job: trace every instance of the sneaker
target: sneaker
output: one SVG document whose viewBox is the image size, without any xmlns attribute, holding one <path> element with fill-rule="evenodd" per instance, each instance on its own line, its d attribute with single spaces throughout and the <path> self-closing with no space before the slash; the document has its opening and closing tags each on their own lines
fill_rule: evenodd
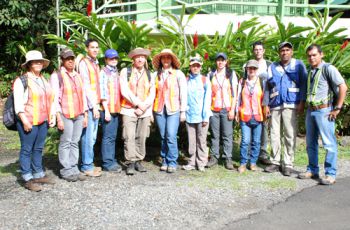
<svg viewBox="0 0 350 230">
<path fill-rule="evenodd" d="M 163 165 L 160 167 L 160 171 L 167 171 L 168 167 L 167 165 Z"/>
<path fill-rule="evenodd" d="M 226 159 L 225 164 L 225 168 L 228 170 L 233 170 L 234 169 L 232 161 L 230 159 Z"/>
<path fill-rule="evenodd" d="M 256 172 L 254 171 L 258 171 L 258 168 L 256 164 L 250 164 L 249 167 L 250 170 Z"/>
<path fill-rule="evenodd" d="M 208 168 L 210 168 L 218 164 L 218 159 L 216 157 L 212 156 L 211 157 L 206 166 Z"/>
<path fill-rule="evenodd" d="M 33 179 L 30 180 L 26 182 L 25 181 L 24 187 L 29 190 L 34 192 L 38 192 L 42 190 L 42 187 L 38 184 L 33 182 Z"/>
<path fill-rule="evenodd" d="M 176 168 L 176 167 L 169 166 L 168 168 L 167 166 L 167 172 L 170 173 L 175 173 L 177 169 Z"/>
<path fill-rule="evenodd" d="M 55 184 L 55 182 L 53 180 L 46 176 L 39 178 L 35 178 L 31 180 L 35 183 L 44 184 Z"/>
<path fill-rule="evenodd" d="M 135 164 L 135 169 L 140 172 L 147 172 L 147 170 L 141 163 L 141 161 L 137 161 Z"/>
<path fill-rule="evenodd" d="M 283 171 L 282 169 L 282 174 L 285 176 L 289 176 L 287 177 L 291 176 L 291 173 L 292 169 L 288 167 L 284 167 Z"/>
<path fill-rule="evenodd" d="M 309 171 L 308 171 L 298 174 L 298 178 L 301 179 L 319 179 L 319 175 L 318 174 L 314 174 Z"/>
<path fill-rule="evenodd" d="M 264 169 L 264 172 L 271 173 L 279 171 L 279 165 L 272 164 L 268 166 Z"/>
<path fill-rule="evenodd" d="M 332 185 L 336 182 L 335 178 L 327 175 L 326 177 L 321 179 L 320 184 L 323 185 Z"/>
<path fill-rule="evenodd" d="M 243 164 L 238 167 L 238 171 L 240 174 L 245 172 L 246 170 L 246 164 Z"/>
<path fill-rule="evenodd" d="M 196 168 L 194 166 L 190 165 L 183 165 L 182 169 L 188 171 L 194 170 Z"/>
<path fill-rule="evenodd" d="M 135 173 L 135 163 L 133 162 L 129 164 L 126 170 L 126 175 L 134 175 Z"/>
<path fill-rule="evenodd" d="M 71 176 L 63 177 L 61 178 L 65 180 L 68 182 L 74 182 L 78 181 L 78 176 L 76 175 L 69 175 Z"/>
<path fill-rule="evenodd" d="M 99 177 L 103 174 L 102 173 L 101 171 L 97 171 L 93 169 L 93 170 L 85 171 L 81 172 L 86 176 L 91 177 Z"/>
<path fill-rule="evenodd" d="M 205 172 L 205 167 L 203 166 L 198 166 L 198 171 L 203 172 Z"/>
</svg>

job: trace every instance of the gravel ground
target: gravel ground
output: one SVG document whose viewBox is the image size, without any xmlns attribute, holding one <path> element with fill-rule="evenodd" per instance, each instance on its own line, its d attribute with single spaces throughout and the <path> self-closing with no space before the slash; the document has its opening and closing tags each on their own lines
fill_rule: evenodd
<svg viewBox="0 0 350 230">
<path fill-rule="evenodd" d="M 209 170 L 203 173 L 179 171 L 172 175 L 158 171 L 160 169 L 151 162 L 144 163 L 150 171 L 143 174 L 139 173 L 134 176 L 126 176 L 124 170 L 121 174 L 109 173 L 104 173 L 101 178 L 92 178 L 86 181 L 71 183 L 59 179 L 52 169 L 47 169 L 47 174 L 56 180 L 56 184 L 44 186 L 44 191 L 37 193 L 31 192 L 23 188 L 17 181 L 16 175 L 12 175 L 0 177 L 0 229 L 160 229 L 217 229 L 230 227 L 226 224 L 246 218 L 251 214 L 266 210 L 277 203 L 285 201 L 289 197 L 307 187 L 314 186 L 318 183 L 312 180 L 303 181 L 292 177 L 287 178 L 278 173 L 268 174 L 261 172 L 252 173 L 248 172 L 242 175 L 224 170 L 221 166 Z M 339 177 L 350 176 L 350 161 L 342 160 L 339 164 Z M 17 160 L 13 154 L 1 153 L 0 165 L 6 165 Z"/>
</svg>

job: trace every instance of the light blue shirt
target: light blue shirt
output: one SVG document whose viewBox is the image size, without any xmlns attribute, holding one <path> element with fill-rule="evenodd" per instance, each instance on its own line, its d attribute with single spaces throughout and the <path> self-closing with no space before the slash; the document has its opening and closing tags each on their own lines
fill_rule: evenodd
<svg viewBox="0 0 350 230">
<path fill-rule="evenodd" d="M 189 123 L 194 123 L 209 122 L 210 115 L 212 117 L 211 104 L 211 85 L 210 81 L 206 76 L 204 81 L 201 74 L 195 75 L 190 74 L 187 83 L 187 99 L 186 122 Z"/>
</svg>

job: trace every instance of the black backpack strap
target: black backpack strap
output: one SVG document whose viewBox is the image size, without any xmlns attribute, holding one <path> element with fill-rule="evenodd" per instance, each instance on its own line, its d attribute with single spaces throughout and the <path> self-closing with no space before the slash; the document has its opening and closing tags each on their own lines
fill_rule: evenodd
<svg viewBox="0 0 350 230">
<path fill-rule="evenodd" d="M 128 83 L 131 76 L 132 68 L 131 67 L 127 67 L 127 79 Z"/>
<path fill-rule="evenodd" d="M 57 70 L 56 73 L 59 81 L 59 85 L 60 89 L 62 88 L 63 84 L 63 78 L 60 70 Z"/>
<path fill-rule="evenodd" d="M 209 74 L 209 78 L 211 82 L 214 76 L 214 74 L 216 70 L 211 71 Z"/>
<path fill-rule="evenodd" d="M 23 85 L 24 89 L 24 91 L 27 89 L 28 85 L 28 80 L 26 75 L 22 75 L 19 77 Z"/>
<path fill-rule="evenodd" d="M 151 74 L 150 70 L 146 69 L 147 77 L 148 77 L 148 81 L 151 82 Z"/>
<path fill-rule="evenodd" d="M 331 77 L 330 79 L 329 66 L 332 64 L 328 63 L 324 63 L 323 67 L 322 68 L 322 73 L 326 78 L 327 82 L 333 93 L 332 105 L 333 104 L 334 106 L 337 101 L 338 97 L 338 93 L 336 88 L 334 88 L 334 84 L 332 82 Z"/>
</svg>

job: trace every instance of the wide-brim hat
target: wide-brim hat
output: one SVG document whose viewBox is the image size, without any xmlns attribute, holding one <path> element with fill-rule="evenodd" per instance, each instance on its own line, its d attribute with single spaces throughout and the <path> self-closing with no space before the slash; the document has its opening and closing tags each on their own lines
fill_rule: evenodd
<svg viewBox="0 0 350 230">
<path fill-rule="evenodd" d="M 172 63 L 174 68 L 179 69 L 181 65 L 181 64 L 179 60 L 176 55 L 171 51 L 173 50 L 167 49 L 163 49 L 160 53 L 154 56 L 152 60 L 153 67 L 156 69 L 159 69 L 161 57 L 166 55 L 170 55 L 172 58 Z"/>
<path fill-rule="evenodd" d="M 49 67 L 48 66 L 50 62 L 48 59 L 43 58 L 42 53 L 40 51 L 34 50 L 32 50 L 27 52 L 25 58 L 26 56 L 26 60 L 22 65 L 21 64 L 22 68 L 26 68 L 27 64 L 31 61 L 39 60 L 43 61 L 43 68 Z"/>
<path fill-rule="evenodd" d="M 142 55 L 148 57 L 150 54 L 150 50 L 142 48 L 135 48 L 135 49 L 129 52 L 128 57 L 132 59 L 134 56 L 138 55 Z"/>
</svg>

